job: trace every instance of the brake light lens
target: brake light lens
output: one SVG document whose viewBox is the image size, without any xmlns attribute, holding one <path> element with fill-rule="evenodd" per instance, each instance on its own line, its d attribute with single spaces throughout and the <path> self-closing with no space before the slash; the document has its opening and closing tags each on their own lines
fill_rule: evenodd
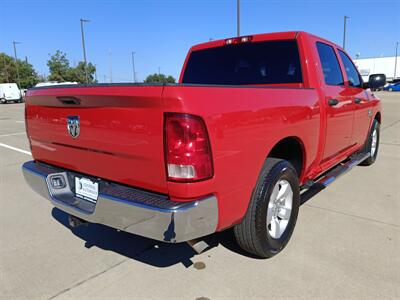
<svg viewBox="0 0 400 300">
<path fill-rule="evenodd" d="M 25 128 L 27 137 L 29 144 L 29 146 L 32 153 L 32 148 L 30 136 L 29 135 L 28 122 L 27 105 L 26 100 L 25 98 L 24 112 L 25 124 Z"/>
<path fill-rule="evenodd" d="M 228 45 L 233 45 L 243 43 L 251 42 L 252 40 L 252 36 L 244 36 L 242 37 L 233 38 L 227 39 L 225 40 L 225 44 Z"/>
<path fill-rule="evenodd" d="M 168 178 L 170 181 L 189 182 L 204 180 L 211 178 L 213 174 L 212 156 L 208 134 L 203 120 L 199 117 L 185 114 L 171 114 L 166 114 L 165 129 L 165 150 Z"/>
</svg>

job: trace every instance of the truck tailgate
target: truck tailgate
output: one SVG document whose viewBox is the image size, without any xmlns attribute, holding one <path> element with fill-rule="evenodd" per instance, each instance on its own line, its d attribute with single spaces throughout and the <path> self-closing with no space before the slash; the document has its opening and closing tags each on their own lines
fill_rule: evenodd
<svg viewBox="0 0 400 300">
<path fill-rule="evenodd" d="M 33 157 L 36 160 L 82 173 L 162 193 L 167 193 L 163 148 L 163 113 L 162 86 L 95 86 L 91 87 L 81 87 L 43 88 L 30 90 L 27 95 L 26 106 L 27 129 L 31 144 Z M 79 134 L 75 139 L 67 127 L 68 119 L 73 120 L 79 119 Z"/>
</svg>

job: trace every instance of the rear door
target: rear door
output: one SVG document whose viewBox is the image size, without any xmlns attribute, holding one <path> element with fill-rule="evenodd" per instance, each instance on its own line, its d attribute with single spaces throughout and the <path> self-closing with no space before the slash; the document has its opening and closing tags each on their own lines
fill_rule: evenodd
<svg viewBox="0 0 400 300">
<path fill-rule="evenodd" d="M 351 98 L 353 102 L 354 120 L 353 130 L 351 139 L 353 144 L 363 145 L 366 139 L 368 133 L 372 115 L 371 113 L 372 111 L 371 104 L 369 100 L 368 95 L 362 87 L 363 83 L 361 77 L 358 72 L 355 66 L 351 60 L 346 53 L 338 49 L 338 52 L 343 65 L 344 71 L 346 78 L 346 82 L 345 82 L 347 93 Z"/>
<path fill-rule="evenodd" d="M 326 128 L 326 137 L 323 158 L 323 162 L 335 156 L 342 151 L 350 147 L 353 122 L 352 97 L 348 93 L 346 86 L 344 84 L 344 77 L 342 73 L 337 55 L 334 48 L 330 45 L 318 41 L 316 44 L 320 61 L 320 70 L 324 79 L 321 83 L 325 96 Z"/>
</svg>

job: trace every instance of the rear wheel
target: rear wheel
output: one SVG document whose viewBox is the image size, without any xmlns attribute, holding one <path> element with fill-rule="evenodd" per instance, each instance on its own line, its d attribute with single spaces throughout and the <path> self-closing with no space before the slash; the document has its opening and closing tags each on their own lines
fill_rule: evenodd
<svg viewBox="0 0 400 300">
<path fill-rule="evenodd" d="M 5 99 L 1 99 L 0 102 L 2 104 L 6 104 L 6 100 Z"/>
<path fill-rule="evenodd" d="M 377 157 L 378 153 L 380 136 L 380 123 L 375 119 L 373 122 L 370 132 L 365 145 L 364 148 L 364 152 L 369 154 L 371 155 L 360 164 L 366 166 L 372 165 L 375 161 Z"/>
<path fill-rule="evenodd" d="M 286 245 L 290 239 L 296 223 L 300 202 L 300 193 L 297 173 L 291 164 L 285 160 L 272 158 L 268 158 L 264 165 L 255 188 L 246 214 L 242 222 L 234 227 L 234 231 L 236 239 L 240 247 L 247 251 L 260 257 L 266 258 L 271 257 L 280 252 Z"/>
</svg>

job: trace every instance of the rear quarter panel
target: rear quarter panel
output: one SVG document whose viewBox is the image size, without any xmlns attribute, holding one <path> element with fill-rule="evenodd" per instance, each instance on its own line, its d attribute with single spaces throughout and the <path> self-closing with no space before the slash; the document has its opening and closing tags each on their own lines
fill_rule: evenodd
<svg viewBox="0 0 400 300">
<path fill-rule="evenodd" d="M 225 87 L 183 86 L 166 86 L 163 95 L 166 112 L 177 112 L 188 113 L 200 116 L 204 119 L 209 133 L 214 161 L 214 177 L 210 180 L 188 184 L 169 182 L 168 187 L 171 198 L 188 199 L 211 193 L 216 193 L 219 203 L 219 220 L 218 231 L 235 224 L 244 216 L 254 187 L 263 164 L 271 149 L 281 140 L 286 137 L 297 137 L 303 144 L 305 151 L 304 155 L 303 178 L 315 165 L 315 158 L 317 153 L 320 130 L 320 114 L 319 99 L 317 91 L 313 89 L 277 88 L 258 87 Z"/>
</svg>

